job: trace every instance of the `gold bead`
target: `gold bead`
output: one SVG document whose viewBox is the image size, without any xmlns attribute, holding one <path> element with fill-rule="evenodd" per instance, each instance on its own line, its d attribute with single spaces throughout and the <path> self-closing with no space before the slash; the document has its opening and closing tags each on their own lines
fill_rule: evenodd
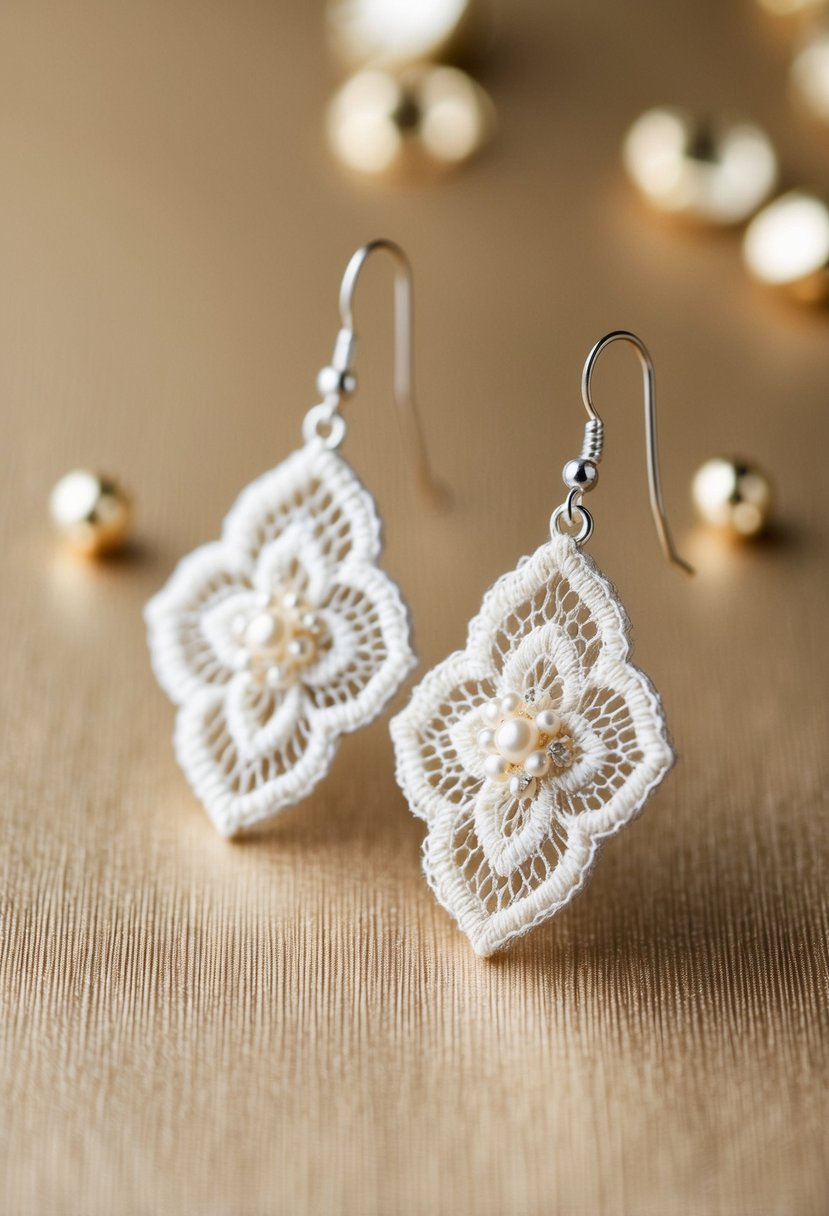
<svg viewBox="0 0 829 1216">
<path fill-rule="evenodd" d="M 770 480 L 761 469 L 744 461 L 726 458 L 715 458 L 704 463 L 695 474 L 692 485 L 692 496 L 699 515 L 708 523 L 739 537 L 750 537 L 758 535 L 767 527 L 770 520 L 773 500 L 773 492 Z"/>
<path fill-rule="evenodd" d="M 623 159 L 628 175 L 642 195 L 659 211 L 713 226 L 738 224 L 748 218 L 769 197 L 777 178 L 777 159 L 771 142 L 757 126 L 744 122 L 705 122 L 679 109 L 659 108 L 646 111 L 630 128 L 624 140 Z"/>
<path fill-rule="evenodd" d="M 760 282 L 786 292 L 795 298 L 808 303 L 820 303 L 829 298 L 829 204 L 818 195 L 802 190 L 793 190 L 779 197 L 757 214 L 747 228 L 743 244 L 744 261 L 752 276 Z"/>
<path fill-rule="evenodd" d="M 84 470 L 76 470 L 67 474 L 56 483 L 50 495 L 50 511 L 53 521 L 71 547 L 86 556 L 96 556 L 111 552 L 121 547 L 127 537 L 132 521 L 132 499 L 114 479 Z"/>
<path fill-rule="evenodd" d="M 403 3 L 399 0 L 329 0 L 326 16 L 331 43 L 337 56 L 351 68 L 367 66 L 399 67 L 419 62 L 456 62 L 459 56 L 469 55 L 481 41 L 488 23 L 484 5 L 477 0 L 417 0 L 413 3 Z"/>
<path fill-rule="evenodd" d="M 827 7 L 826 0 L 757 0 L 761 7 L 773 17 L 789 19 L 801 19 L 812 18 Z"/>
<path fill-rule="evenodd" d="M 810 35 L 801 45 L 792 62 L 791 71 L 791 79 L 796 91 L 813 115 L 824 122 L 829 122 L 829 26 L 825 26 Z"/>
<path fill-rule="evenodd" d="M 456 68 L 421 66 L 395 73 L 372 68 L 358 73 L 345 83 L 332 99 L 328 113 L 328 139 L 335 156 L 349 168 L 371 176 L 405 176 L 445 170 L 467 161 L 483 144 L 493 126 L 494 111 L 487 93 L 468 76 Z"/>
</svg>

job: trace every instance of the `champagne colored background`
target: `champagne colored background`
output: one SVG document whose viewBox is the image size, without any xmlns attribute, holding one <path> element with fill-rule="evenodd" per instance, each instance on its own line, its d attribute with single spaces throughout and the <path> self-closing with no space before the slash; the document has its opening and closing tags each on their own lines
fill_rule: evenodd
<svg viewBox="0 0 829 1216">
<path fill-rule="evenodd" d="M 667 100 L 750 115 L 769 126 L 793 181 L 821 181 L 829 140 L 788 102 L 785 46 L 747 0 L 510 1 L 483 76 L 497 103 L 501 130 L 488 155 L 438 188 L 380 190 L 341 175 L 321 142 L 322 109 L 336 82 L 317 5 L 274 0 L 4 0 L 0 17 L 0 528 L 3 627 L 0 633 L 0 999 L 3 1019 L 0 1207 L 8 1216 L 135 1213 L 516 1214 L 824 1214 L 827 1210 L 827 498 L 827 320 L 768 298 L 744 277 L 736 237 L 678 233 L 649 216 L 622 180 L 618 151 L 624 127 L 645 106 Z M 591 552 L 617 585 L 633 620 L 637 660 L 662 691 L 681 760 L 644 815 L 603 850 L 591 885 L 563 914 L 503 958 L 479 962 L 419 877 L 420 832 L 396 787 L 385 721 L 345 741 L 329 782 L 265 833 L 238 845 L 218 839 L 175 765 L 170 739 L 174 714 L 149 673 L 140 609 L 181 555 L 212 537 L 241 486 L 292 450 L 336 332 L 338 279 L 353 248 L 379 234 L 402 242 L 416 269 L 419 400 L 436 467 L 455 492 L 454 511 L 440 517 L 418 502 L 401 450 L 391 399 L 390 266 L 369 264 L 357 301 L 361 382 L 345 452 L 377 497 L 386 525 L 385 565 L 410 598 L 423 670 L 458 645 L 487 585 L 544 538 L 563 463 L 581 443 L 580 370 L 590 344 L 617 325 L 640 332 L 656 358 L 666 497 L 680 546 L 699 567 L 693 581 L 663 563 L 647 512 L 638 365 L 624 347 L 605 355 L 595 382 L 608 433 Z M 129 558 L 94 567 L 66 556 L 49 535 L 45 502 L 55 478 L 79 464 L 112 470 L 136 489 L 139 545 Z M 734 552 L 695 531 L 688 497 L 692 470 L 718 451 L 748 453 L 770 469 L 779 487 L 779 531 L 764 544 Z"/>
</svg>

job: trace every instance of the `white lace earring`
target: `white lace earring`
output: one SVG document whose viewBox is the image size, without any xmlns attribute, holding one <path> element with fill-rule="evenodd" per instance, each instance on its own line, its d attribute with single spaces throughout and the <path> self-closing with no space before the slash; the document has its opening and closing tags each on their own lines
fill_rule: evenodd
<svg viewBox="0 0 829 1216">
<path fill-rule="evenodd" d="M 674 549 L 662 501 L 656 444 L 653 364 L 643 343 L 633 333 L 618 331 L 605 336 L 592 350 L 583 369 L 582 394 L 588 417 L 581 456 L 564 466 L 567 501 L 552 514 L 549 540 L 492 586 L 469 627 L 466 648 L 451 655 L 422 679 L 407 707 L 391 721 L 398 781 L 414 813 L 428 823 L 422 864 L 437 900 L 452 914 L 478 954 L 487 956 L 552 916 L 582 887 L 601 840 L 633 819 L 675 761 L 660 700 L 648 679 L 631 664 L 628 619 L 612 587 L 582 550 L 594 525 L 582 497 L 596 485 L 603 448 L 603 424 L 591 400 L 591 377 L 599 354 L 619 339 L 635 346 L 644 370 L 646 440 L 651 507 L 662 547 L 669 560 L 692 572 Z"/>
<path fill-rule="evenodd" d="M 367 257 L 383 249 L 395 260 L 395 395 L 410 429 L 409 448 L 417 456 L 421 476 L 432 485 L 415 406 L 412 383 L 412 276 L 404 251 L 390 241 L 376 240 L 358 249 L 347 266 L 340 293 L 341 326 L 331 364 L 320 373 L 317 385 L 324 399 L 307 413 L 303 426 L 304 446 L 244 490 L 225 519 L 220 541 L 199 548 L 181 561 L 165 587 L 148 603 L 145 613 L 152 664 L 159 683 L 178 707 L 174 740 L 178 762 L 219 832 L 227 837 L 303 799 L 328 772 L 342 735 L 374 720 L 414 665 L 407 612 L 395 584 L 375 565 L 381 549 L 380 524 L 373 500 L 337 452 L 347 428 L 339 407 L 357 388 L 352 369 L 356 339 L 352 310 L 355 285 Z"/>
</svg>

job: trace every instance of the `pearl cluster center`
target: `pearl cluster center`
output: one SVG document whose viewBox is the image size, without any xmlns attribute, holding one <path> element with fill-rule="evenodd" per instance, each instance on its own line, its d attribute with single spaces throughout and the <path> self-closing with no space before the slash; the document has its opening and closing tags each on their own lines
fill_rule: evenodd
<svg viewBox="0 0 829 1216">
<path fill-rule="evenodd" d="M 538 780 L 548 775 L 553 768 L 566 768 L 572 762 L 572 740 L 565 730 L 561 718 L 552 709 L 543 709 L 536 712 L 516 693 L 509 693 L 487 703 L 482 714 L 486 724 L 477 737 L 478 749 L 485 755 L 484 768 L 487 778 L 498 784 L 509 784 L 510 791 L 514 796 L 531 797 L 536 791 Z"/>
<path fill-rule="evenodd" d="M 323 630 L 322 618 L 309 608 L 295 591 L 258 594 L 249 611 L 240 613 L 232 620 L 231 629 L 240 646 L 237 656 L 237 670 L 247 672 L 252 679 L 275 690 L 284 690 L 296 682 L 301 672 L 317 659 Z"/>
</svg>

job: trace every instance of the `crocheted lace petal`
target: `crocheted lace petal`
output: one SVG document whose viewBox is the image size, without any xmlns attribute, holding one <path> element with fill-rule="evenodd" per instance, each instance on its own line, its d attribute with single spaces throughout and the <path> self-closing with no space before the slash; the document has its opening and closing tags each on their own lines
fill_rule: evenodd
<svg viewBox="0 0 829 1216">
<path fill-rule="evenodd" d="M 440 815 L 431 824 L 424 844 L 423 861 L 424 873 L 438 900 L 452 915 L 469 938 L 477 954 L 487 956 L 505 945 L 513 938 L 526 932 L 565 905 L 581 886 L 592 858 L 594 846 L 588 834 L 575 826 L 568 831 L 553 818 L 550 823 L 550 829 L 537 849 L 507 875 L 500 875 L 489 862 L 475 829 L 475 812 L 473 808 L 463 810 L 457 816 Z"/>
<path fill-rule="evenodd" d="M 577 819 L 581 829 L 597 836 L 613 832 L 634 817 L 674 763 L 675 756 L 666 733 L 659 697 L 645 676 L 630 665 L 615 661 L 602 664 L 594 676 L 594 683 L 584 691 L 579 715 L 586 727 L 584 738 L 595 762 L 591 776 L 576 788 L 562 782 L 557 798 L 558 815 L 566 825 Z"/>
<path fill-rule="evenodd" d="M 479 791 L 475 801 L 474 814 L 474 829 L 489 864 L 498 875 L 508 876 L 532 857 L 549 832 L 554 805 L 554 788 L 549 785 L 542 786 L 534 798 L 518 798 L 511 794 L 507 786 L 486 782 Z"/>
<path fill-rule="evenodd" d="M 373 501 L 350 468 L 341 458 L 315 440 L 295 452 L 274 469 L 255 480 L 242 492 L 225 520 L 223 537 L 231 547 L 248 552 L 255 560 L 263 548 L 297 522 L 311 533 L 326 558 L 335 565 L 350 556 L 371 562 L 380 554 L 380 526 Z"/>
<path fill-rule="evenodd" d="M 314 718 L 339 731 L 351 731 L 374 719 L 416 662 L 409 641 L 408 615 L 395 584 L 375 566 L 363 562 L 349 561 L 337 569 L 334 581 L 322 603 L 322 618 L 330 624 L 329 649 L 320 664 L 309 668 L 303 678 Z"/>
<path fill-rule="evenodd" d="M 202 801 L 218 831 L 223 835 L 230 836 L 285 809 L 307 794 L 327 773 L 336 750 L 335 743 L 324 729 L 313 729 L 307 717 L 300 715 L 292 732 L 274 749 L 253 757 L 247 757 L 240 753 L 231 734 L 225 711 L 225 697 L 221 690 L 204 689 L 178 711 L 175 735 L 176 752 L 180 764 L 197 797 Z"/>
<path fill-rule="evenodd" d="M 396 776 L 413 812 L 428 821 L 442 812 L 454 814 L 460 806 L 472 807 L 481 780 L 471 775 L 452 738 L 452 728 L 496 694 L 495 674 L 481 670 L 481 664 L 464 652 L 456 652 L 428 673 L 417 687 L 408 705 L 391 720 L 390 729 L 396 753 Z"/>
<path fill-rule="evenodd" d="M 483 716 L 483 710 L 488 701 L 484 698 L 465 714 L 447 725 L 447 732 L 451 745 L 468 774 L 475 779 L 484 780 L 485 776 L 484 766 L 485 754 L 481 750 L 477 741 L 479 734 L 486 726 Z"/>
<path fill-rule="evenodd" d="M 547 622 L 522 638 L 508 654 L 500 681 L 501 691 L 518 693 L 529 698 L 535 710 L 550 707 L 561 713 L 578 704 L 582 683 L 582 673 L 577 647 L 558 622 L 554 620 Z"/>
<path fill-rule="evenodd" d="M 559 536 L 542 545 L 529 557 L 522 559 L 516 569 L 502 576 L 485 595 L 479 613 L 470 624 L 467 648 L 496 670 L 501 671 L 509 656 L 526 636 L 553 619 L 573 643 L 582 666 L 591 667 L 602 648 L 623 659 L 629 652 L 627 617 L 610 585 L 598 571 L 590 558 L 580 552 L 568 536 Z"/>
<path fill-rule="evenodd" d="M 296 522 L 288 526 L 278 538 L 263 547 L 258 558 L 254 575 L 254 585 L 257 592 L 268 595 L 288 591 L 296 593 L 310 607 L 316 607 L 323 599 L 330 584 L 335 566 L 308 524 Z"/>
<path fill-rule="evenodd" d="M 180 561 L 164 588 L 150 600 L 145 609 L 149 645 L 154 672 L 161 686 L 175 703 L 180 704 L 204 687 L 228 684 L 233 674 L 228 652 L 216 647 L 204 628 L 204 619 L 227 601 L 251 589 L 252 566 L 245 554 L 234 552 L 219 542 L 200 547 Z"/>
<path fill-rule="evenodd" d="M 250 679 L 244 672 L 234 678 L 227 689 L 225 707 L 228 730 L 242 760 L 252 760 L 269 752 L 278 752 L 294 732 L 304 709 L 302 686 L 295 685 L 284 692 L 278 692 Z"/>
</svg>

